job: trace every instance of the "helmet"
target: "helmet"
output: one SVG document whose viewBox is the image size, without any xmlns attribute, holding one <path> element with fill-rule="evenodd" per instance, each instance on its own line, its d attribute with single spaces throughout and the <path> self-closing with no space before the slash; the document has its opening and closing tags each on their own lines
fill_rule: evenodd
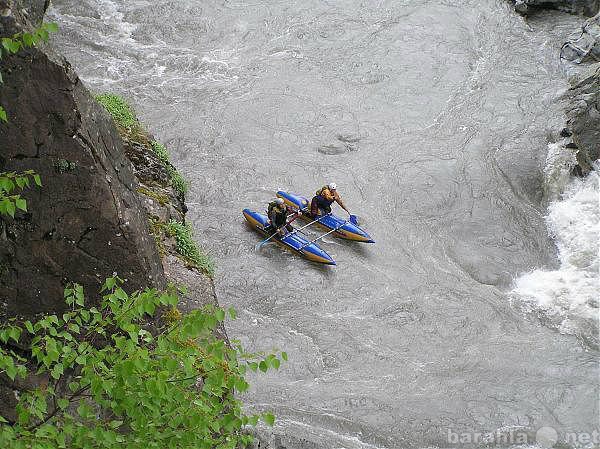
<svg viewBox="0 0 600 449">
<path fill-rule="evenodd" d="M 282 205 L 284 204 L 284 200 L 282 198 L 278 197 L 275 199 L 275 203 L 279 204 L 277 205 Z"/>
<path fill-rule="evenodd" d="M 328 184 L 329 189 L 334 190 L 336 190 L 337 185 L 335 184 L 337 183 L 332 182 Z"/>
</svg>

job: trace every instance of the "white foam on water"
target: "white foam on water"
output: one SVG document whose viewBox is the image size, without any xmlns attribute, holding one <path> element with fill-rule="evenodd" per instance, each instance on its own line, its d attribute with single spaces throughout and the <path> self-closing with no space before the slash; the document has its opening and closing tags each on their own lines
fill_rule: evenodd
<svg viewBox="0 0 600 449">
<path fill-rule="evenodd" d="M 571 179 L 571 172 L 576 163 L 575 150 L 564 147 L 565 141 L 558 142 L 549 144 L 544 171 L 544 191 L 546 199 L 551 201 L 555 200 L 559 200 L 561 195 L 565 190 Z"/>
<path fill-rule="evenodd" d="M 574 163 L 574 155 L 559 144 L 550 145 L 545 173 L 546 177 L 546 192 L 550 201 L 546 221 L 549 233 L 554 240 L 558 250 L 559 268 L 555 270 L 537 269 L 523 275 L 516 280 L 511 294 L 513 299 L 518 299 L 529 305 L 532 309 L 541 311 L 561 333 L 578 335 L 589 341 L 598 341 L 600 277 L 599 272 L 600 246 L 599 242 L 600 230 L 599 162 L 586 178 L 570 178 L 569 173 Z"/>
<path fill-rule="evenodd" d="M 97 10 L 105 24 L 113 29 L 123 38 L 130 43 L 136 43 L 131 37 L 137 26 L 124 20 L 124 15 L 118 8 L 117 4 L 109 0 L 100 0 Z"/>
</svg>

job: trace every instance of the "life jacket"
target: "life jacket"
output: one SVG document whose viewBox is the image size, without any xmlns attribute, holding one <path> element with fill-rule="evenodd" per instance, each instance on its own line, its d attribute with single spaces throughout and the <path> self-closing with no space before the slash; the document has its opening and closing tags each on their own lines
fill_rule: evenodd
<svg viewBox="0 0 600 449">
<path fill-rule="evenodd" d="M 316 191 L 316 196 L 320 196 L 324 201 L 321 201 L 330 205 L 335 201 L 335 196 L 331 191 L 328 186 L 325 186 L 320 189 Z"/>
<path fill-rule="evenodd" d="M 288 212 L 287 208 L 284 203 L 284 205 L 279 205 L 274 201 L 268 204 L 268 215 L 269 219 L 273 221 L 275 226 L 279 227 L 286 223 Z"/>
</svg>

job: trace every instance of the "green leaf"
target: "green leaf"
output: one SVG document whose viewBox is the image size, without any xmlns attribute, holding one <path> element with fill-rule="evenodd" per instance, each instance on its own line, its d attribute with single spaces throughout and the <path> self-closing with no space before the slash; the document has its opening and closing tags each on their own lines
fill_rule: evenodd
<svg viewBox="0 0 600 449">
<path fill-rule="evenodd" d="M 8 359 L 11 361 L 7 361 L 6 366 L 4 367 L 6 374 L 10 379 L 14 381 L 15 378 L 17 373 L 17 368 L 14 364 L 14 362 L 11 357 Z"/>
<path fill-rule="evenodd" d="M 232 307 L 229 307 L 228 311 L 231 318 L 231 319 L 235 320 L 237 318 L 237 314 L 236 310 Z"/>
<path fill-rule="evenodd" d="M 119 428 L 123 423 L 123 421 L 115 420 L 114 420 L 110 422 L 109 425 L 110 428 L 115 429 Z"/>
<path fill-rule="evenodd" d="M 24 33 L 22 37 L 23 43 L 28 47 L 32 47 L 34 44 L 34 37 L 32 34 L 28 33 Z"/>
<path fill-rule="evenodd" d="M 21 198 L 17 198 L 15 201 L 15 204 L 17 208 L 23 211 L 27 211 L 27 207 L 26 200 Z"/>
<path fill-rule="evenodd" d="M 268 370 L 268 366 L 266 362 L 264 360 L 259 363 L 259 368 L 262 372 L 266 372 Z"/>
<path fill-rule="evenodd" d="M 27 320 L 24 324 L 26 328 L 29 333 L 34 334 L 34 328 L 31 322 L 31 321 Z"/>
<path fill-rule="evenodd" d="M 4 203 L 6 206 L 6 213 L 12 217 L 13 219 L 16 210 L 15 206 L 13 202 L 7 199 L 8 200 Z"/>
<path fill-rule="evenodd" d="M 281 357 L 284 361 L 288 361 L 288 354 L 285 352 L 281 352 Z"/>
<path fill-rule="evenodd" d="M 219 321 L 223 321 L 225 318 L 225 311 L 222 309 L 218 309 L 215 313 L 215 318 Z"/>
<path fill-rule="evenodd" d="M 271 360 L 271 366 L 276 369 L 279 369 L 280 365 L 280 363 L 279 359 L 275 358 Z"/>
<path fill-rule="evenodd" d="M 58 32 L 59 28 L 57 24 L 58 23 L 50 22 L 49 22 L 45 24 L 45 26 L 47 31 L 52 33 L 53 32 Z"/>
<path fill-rule="evenodd" d="M 7 114 L 4 108 L 0 106 L 0 120 L 7 122 L 8 121 Z"/>
<path fill-rule="evenodd" d="M 64 398 L 60 398 L 57 400 L 57 404 L 59 408 L 65 410 L 63 409 L 67 408 L 70 402 L 66 399 Z"/>
<path fill-rule="evenodd" d="M 11 327 L 8 332 L 8 334 L 9 338 L 10 338 L 16 342 L 18 342 L 21 335 L 22 331 L 20 328 L 16 327 Z"/>
<path fill-rule="evenodd" d="M 33 176 L 35 184 L 40 187 L 42 186 L 42 184 L 40 176 L 38 174 L 34 174 Z"/>
<path fill-rule="evenodd" d="M 55 364 L 51 371 L 51 376 L 55 379 L 57 380 L 60 379 L 60 378 L 63 373 L 63 365 L 60 363 L 56 363 L 58 364 Z"/>
<path fill-rule="evenodd" d="M 10 53 L 17 53 L 21 47 L 21 43 L 18 41 L 14 39 L 8 38 L 4 37 L 6 38 L 2 38 L 2 46 Z"/>
<path fill-rule="evenodd" d="M 273 426 L 275 421 L 275 416 L 271 413 L 264 413 L 262 417 L 265 423 L 270 426 Z"/>
<path fill-rule="evenodd" d="M 116 281 L 114 277 L 112 277 L 106 279 L 101 291 L 102 292 L 106 290 L 112 290 L 116 284 Z"/>
</svg>

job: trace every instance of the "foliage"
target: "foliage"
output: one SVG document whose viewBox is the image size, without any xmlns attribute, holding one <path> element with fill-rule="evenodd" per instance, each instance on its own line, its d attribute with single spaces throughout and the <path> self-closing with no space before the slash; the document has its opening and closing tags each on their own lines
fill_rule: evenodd
<svg viewBox="0 0 600 449">
<path fill-rule="evenodd" d="M 188 189 L 188 185 L 186 181 L 182 176 L 171 163 L 169 154 L 165 146 L 160 143 L 154 140 L 151 145 L 153 150 L 167 171 L 170 177 L 171 183 L 174 189 L 182 195 L 186 194 Z"/>
<path fill-rule="evenodd" d="M 5 55 L 14 54 L 24 48 L 32 47 L 41 42 L 45 42 L 48 40 L 50 32 L 55 32 L 59 29 L 56 23 L 44 23 L 31 33 L 24 32 L 16 34 L 11 37 L 4 37 L 1 39 L 0 54 L 0 61 Z M 0 106 L 0 121 L 8 122 L 8 117 L 6 112 L 2 106 Z M 0 73 L 0 85 L 3 81 L 1 74 Z"/>
<path fill-rule="evenodd" d="M 191 225 L 188 223 L 185 224 L 172 220 L 166 226 L 167 235 L 175 237 L 177 251 L 186 261 L 195 267 L 203 271 L 212 277 L 214 274 L 214 263 L 211 258 L 200 250 L 193 238 L 193 231 Z"/>
<path fill-rule="evenodd" d="M 136 140 L 142 139 L 144 133 L 136 117 L 134 110 L 126 101 L 122 96 L 109 93 L 105 93 L 94 96 L 95 98 L 110 114 L 118 126 L 125 132 L 127 136 Z M 188 189 L 188 184 L 183 177 L 171 163 L 169 154 L 165 146 L 156 141 L 151 141 L 150 146 L 168 173 L 171 185 L 180 195 L 184 196 Z"/>
<path fill-rule="evenodd" d="M 132 108 L 121 96 L 108 93 L 104 93 L 95 96 L 95 98 L 111 115 L 118 126 L 126 130 L 131 130 L 138 126 L 138 121 Z"/>
<path fill-rule="evenodd" d="M 8 423 L 6 417 L 0 417 L 0 447 L 8 449 L 33 448 L 207 448 L 233 449 L 248 444 L 253 438 L 244 432 L 247 425 L 257 425 L 260 415 L 245 415 L 233 393 L 246 391 L 249 386 L 245 379 L 247 369 L 265 371 L 279 368 L 282 359 L 287 360 L 287 354 L 247 354 L 237 342 L 232 349 L 215 336 L 215 329 L 224 321 L 226 313 L 223 309 L 212 307 L 182 315 L 175 309 L 178 299 L 173 291 L 162 292 L 152 289 L 127 294 L 122 287 L 122 280 L 115 276 L 106 280 L 101 291 L 104 295 L 98 307 L 86 307 L 82 286 L 74 285 L 65 289 L 65 298 L 70 310 L 61 315 L 46 316 L 34 323 L 11 321 L 0 328 L 0 372 L 12 380 L 34 374 L 47 380 L 34 389 L 22 392 L 18 398 L 16 422 Z M 150 327 L 148 318 L 168 309 L 159 323 Z M 261 418 L 268 424 L 273 424 L 274 416 L 266 412 Z M 229 315 L 235 319 L 235 310 L 229 309 Z"/>
<path fill-rule="evenodd" d="M 6 172 L 0 173 L 0 215 L 8 215 L 14 218 L 17 209 L 27 212 L 27 203 L 25 199 L 20 196 L 20 191 L 30 186 L 31 179 L 37 186 L 41 186 L 41 180 L 38 174 L 31 170 L 20 173 L 12 172 Z"/>
</svg>

